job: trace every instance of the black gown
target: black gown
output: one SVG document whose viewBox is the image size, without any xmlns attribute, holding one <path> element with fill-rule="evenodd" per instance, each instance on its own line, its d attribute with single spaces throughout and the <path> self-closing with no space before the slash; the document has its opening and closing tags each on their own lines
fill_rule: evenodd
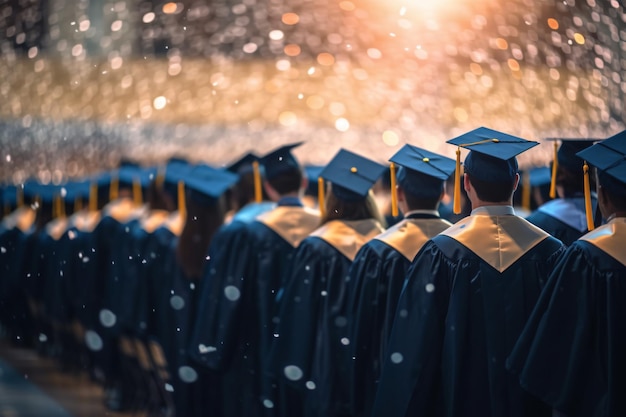
<svg viewBox="0 0 626 417">
<path fill-rule="evenodd" d="M 197 319 L 196 330 L 192 345 L 192 356 L 198 361 L 211 369 L 219 371 L 224 393 L 222 409 L 225 416 L 257 416 L 270 414 L 275 405 L 269 382 L 265 378 L 268 368 L 267 360 L 273 337 L 274 326 L 273 321 L 276 314 L 276 295 L 281 285 L 281 279 L 290 264 L 296 245 L 320 224 L 317 213 L 303 207 L 299 200 L 286 198 L 280 201 L 275 209 L 260 215 L 257 219 L 246 225 L 240 222 L 229 228 L 234 235 L 227 249 L 218 240 L 217 245 L 222 249 L 219 254 L 211 252 L 208 275 L 204 278 L 207 285 L 202 292 L 204 307 Z M 211 313 L 207 314 L 207 304 L 211 304 Z"/>
<path fill-rule="evenodd" d="M 584 198 L 582 197 L 558 199 L 549 201 L 541 206 L 525 219 L 531 223 L 539 227 L 558 239 L 568 246 L 588 231 L 587 226 Z M 592 204 L 595 213 L 595 207 L 597 207 L 597 199 L 593 197 Z"/>
<path fill-rule="evenodd" d="M 294 415 L 329 417 L 349 415 L 349 401 L 348 370 L 350 365 L 347 311 L 348 271 L 357 252 L 366 242 L 383 231 L 382 227 L 374 220 L 348 221 L 335 220 L 327 223 L 313 233 L 302 242 L 295 252 L 293 266 L 280 301 L 281 305 L 277 332 L 272 354 L 273 372 L 296 389 L 303 398 L 303 410 L 293 410 Z"/>
<path fill-rule="evenodd" d="M 528 323 L 508 361 L 509 368 L 520 376 L 520 382 L 524 388 L 558 410 L 570 416 L 626 416 L 626 321 L 626 253 L 623 248 L 626 243 L 626 218 L 618 218 L 587 234 L 570 246 L 556 267 Z"/>
<path fill-rule="evenodd" d="M 390 334 L 398 299 L 405 280 L 407 270 L 416 254 L 426 241 L 452 225 L 435 214 L 424 212 L 410 212 L 407 218 L 365 244 L 357 254 L 349 271 L 350 280 L 348 320 L 350 327 L 350 349 L 352 353 L 353 363 L 351 377 L 353 415 L 369 416 L 375 394 L 381 367 L 386 353 L 387 340 Z"/>
<path fill-rule="evenodd" d="M 505 361 L 523 328 L 549 273 L 563 249 L 561 242 L 516 216 L 508 206 L 476 211 L 425 244 L 414 260 L 408 272 L 406 284 L 400 298 L 374 405 L 373 416 L 462 416 L 467 417 L 542 416 L 551 411 L 523 393 L 515 377 L 506 373 Z"/>
</svg>

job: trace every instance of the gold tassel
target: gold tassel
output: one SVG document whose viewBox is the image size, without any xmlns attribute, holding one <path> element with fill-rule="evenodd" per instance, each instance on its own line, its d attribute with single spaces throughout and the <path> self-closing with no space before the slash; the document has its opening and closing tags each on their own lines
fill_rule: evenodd
<svg viewBox="0 0 626 417">
<path fill-rule="evenodd" d="M 453 201 L 453 214 L 461 214 L 461 195 L 460 172 L 460 153 L 461 155 L 460 147 L 458 147 L 456 153 L 456 160 L 455 177 Z"/>
<path fill-rule="evenodd" d="M 166 167 L 160 167 L 157 172 L 155 183 L 157 189 L 162 190 L 163 188 L 164 180 L 165 182 Z"/>
<path fill-rule="evenodd" d="M 589 174 L 589 168 L 587 162 L 585 161 L 583 166 L 584 180 L 584 192 L 586 215 L 587 225 L 589 232 L 595 228 L 593 216 L 593 212 L 591 200 L 591 196 Z"/>
<path fill-rule="evenodd" d="M 399 213 L 398 212 L 398 201 L 396 185 L 396 173 L 395 164 L 391 162 L 390 167 L 390 175 L 391 197 L 391 213 L 393 217 L 397 217 Z"/>
<path fill-rule="evenodd" d="M 322 177 L 318 177 L 318 204 L 321 217 L 324 217 L 326 213 L 325 208 L 325 183 L 323 178 Z"/>
<path fill-rule="evenodd" d="M 18 186 L 16 189 L 16 193 L 17 207 L 20 208 L 24 206 L 24 201 L 23 186 Z"/>
<path fill-rule="evenodd" d="M 90 186 L 89 201 L 89 211 L 94 212 L 98 210 L 98 190 L 97 185 L 94 181 Z"/>
<path fill-rule="evenodd" d="M 59 200 L 59 213 L 58 213 L 60 217 L 64 218 L 66 217 L 65 206 L 65 199 L 62 197 L 60 197 Z"/>
<path fill-rule="evenodd" d="M 82 201 L 81 197 L 77 196 L 74 201 L 74 212 L 78 212 L 78 211 L 82 210 Z"/>
<path fill-rule="evenodd" d="M 522 190 L 522 206 L 526 211 L 530 212 L 531 208 L 531 192 L 530 175 L 530 171 L 526 171 L 523 176 L 522 181 L 523 179 Z"/>
<path fill-rule="evenodd" d="M 183 222 L 186 218 L 186 212 L 185 191 L 184 181 L 179 181 L 178 184 L 178 209 L 179 215 L 183 220 Z"/>
<path fill-rule="evenodd" d="M 136 179 L 133 182 L 133 199 L 134 203 L 136 206 L 140 206 L 143 204 L 142 191 L 140 180 Z"/>
<path fill-rule="evenodd" d="M 109 192 L 109 201 L 113 201 L 117 199 L 119 195 L 119 178 L 115 175 L 114 175 L 111 180 Z"/>
<path fill-rule="evenodd" d="M 253 167 L 254 183 L 255 202 L 259 203 L 262 202 L 262 189 L 260 169 L 258 161 L 254 161 L 252 164 Z"/>
<path fill-rule="evenodd" d="M 552 168 L 551 184 L 549 194 L 550 198 L 554 199 L 557 195 L 556 194 L 556 181 L 558 165 L 558 145 L 556 141 L 554 143 L 554 156 Z"/>
<path fill-rule="evenodd" d="M 52 209 L 52 218 L 55 219 L 58 217 L 59 217 L 59 196 L 55 196 L 53 200 Z"/>
</svg>

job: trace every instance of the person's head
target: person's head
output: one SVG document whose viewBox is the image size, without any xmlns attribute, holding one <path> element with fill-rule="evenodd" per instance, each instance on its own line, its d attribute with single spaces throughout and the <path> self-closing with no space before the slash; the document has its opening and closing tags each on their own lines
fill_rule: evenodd
<svg viewBox="0 0 626 417">
<path fill-rule="evenodd" d="M 578 153 L 579 157 L 586 161 L 596 169 L 596 180 L 599 206 L 603 216 L 605 219 L 613 217 L 626 217 L 626 130 L 625 130 Z"/>
<path fill-rule="evenodd" d="M 216 231 L 224 223 L 225 207 L 223 195 L 238 179 L 237 175 L 205 165 L 199 165 L 175 173 L 167 180 L 177 184 L 184 184 L 185 194 L 185 203 L 184 208 L 179 207 L 179 211 L 183 211 L 185 215 L 185 224 L 176 249 L 177 258 L 188 278 L 199 279 L 205 266 L 205 259 L 209 246 Z"/>
<path fill-rule="evenodd" d="M 386 169 L 384 166 L 347 150 L 341 149 L 322 171 L 319 176 L 331 183 L 329 187 L 322 217 L 322 223 L 333 220 L 354 220 L 375 219 L 384 224 L 381 214 L 371 193 L 371 188 Z"/>
<path fill-rule="evenodd" d="M 555 180 L 556 191 L 559 197 L 564 198 L 570 198 L 576 196 L 580 196 L 583 192 L 583 160 L 575 155 L 593 145 L 597 139 L 586 139 L 588 138 L 572 139 L 548 138 L 547 141 L 556 141 L 560 139 L 561 143 L 555 156 L 557 163 L 557 168 Z"/>
<path fill-rule="evenodd" d="M 485 205 L 512 205 L 513 195 L 519 182 L 518 164 L 515 156 L 539 144 L 536 142 L 527 140 L 490 129 L 481 127 L 447 142 L 471 150 L 464 162 L 463 184 L 473 209 Z M 454 185 L 460 188 L 460 183 Z"/>
<path fill-rule="evenodd" d="M 390 161 L 399 166 L 396 176 L 397 182 L 397 188 L 398 204 L 404 213 L 414 210 L 437 210 L 439 204 L 445 193 L 445 182 L 454 171 L 455 167 L 455 161 L 441 155 L 407 144 L 391 157 Z"/>
<path fill-rule="evenodd" d="M 301 142 L 291 144 L 282 146 L 270 152 L 261 158 L 260 162 L 263 167 L 265 182 L 264 181 L 265 190 L 271 200 L 276 201 L 284 196 L 298 196 L 302 195 L 307 186 L 307 182 L 306 178 L 303 174 L 303 169 L 297 160 L 290 151 L 303 143 Z"/>
</svg>

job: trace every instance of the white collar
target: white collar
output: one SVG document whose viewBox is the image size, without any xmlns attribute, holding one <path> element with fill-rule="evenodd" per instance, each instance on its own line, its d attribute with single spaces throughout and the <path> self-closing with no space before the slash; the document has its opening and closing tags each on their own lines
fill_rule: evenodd
<svg viewBox="0 0 626 417">
<path fill-rule="evenodd" d="M 486 215 L 495 216 L 512 215 L 516 215 L 513 207 L 509 205 L 492 205 L 490 206 L 482 206 L 472 210 L 471 215 Z"/>
</svg>

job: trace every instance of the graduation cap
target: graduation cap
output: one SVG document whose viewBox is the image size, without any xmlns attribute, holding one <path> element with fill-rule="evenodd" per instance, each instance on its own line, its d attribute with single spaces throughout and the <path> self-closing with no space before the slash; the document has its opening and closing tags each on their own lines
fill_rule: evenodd
<svg viewBox="0 0 626 417">
<path fill-rule="evenodd" d="M 201 205 L 212 205 L 226 190 L 234 185 L 238 181 L 239 176 L 225 169 L 218 169 L 205 164 L 190 166 L 176 166 L 166 172 L 165 183 L 174 184 L 178 187 L 178 210 L 181 215 L 185 215 L 186 211 L 185 198 L 185 189 L 189 190 L 190 198 L 195 202 Z"/>
<path fill-rule="evenodd" d="M 274 150 L 260 158 L 260 162 L 263 167 L 266 179 L 270 180 L 283 173 L 300 169 L 300 165 L 293 155 L 291 154 L 291 150 L 303 144 L 303 141 L 282 146 Z"/>
<path fill-rule="evenodd" d="M 337 198 L 347 201 L 358 201 L 364 199 L 367 195 L 370 189 L 386 169 L 386 167 L 371 160 L 344 149 L 340 149 L 339 151 L 320 173 L 320 178 L 330 181 L 333 185 L 333 192 Z M 324 207 L 322 194 L 323 188 L 321 186 L 320 197 L 320 208 Z"/>
<path fill-rule="evenodd" d="M 396 179 L 400 186 L 408 193 L 419 198 L 436 198 L 440 196 L 443 190 L 444 183 L 455 170 L 455 162 L 454 160 L 409 144 L 406 144 L 395 154 L 389 159 L 392 163 L 392 172 L 395 168 L 395 164 L 400 166 L 395 177 L 391 175 L 392 185 L 392 209 L 397 203 L 393 200 L 397 200 L 395 187 L 393 183 Z M 392 214 L 397 216 L 397 212 Z"/>
<path fill-rule="evenodd" d="M 304 171 L 307 179 L 308 180 L 307 187 L 305 191 L 305 195 L 317 196 L 319 187 L 318 179 L 324 167 L 323 165 L 309 165 L 304 167 Z"/>
<path fill-rule="evenodd" d="M 575 155 L 579 152 L 591 146 L 592 145 L 601 139 L 585 138 L 561 138 L 555 137 L 551 138 L 547 138 L 544 140 L 554 142 L 554 155 L 552 169 L 550 196 L 552 198 L 556 198 L 556 181 L 557 169 L 560 166 L 571 172 L 577 173 L 581 171 L 583 166 L 583 160 Z"/>
<path fill-rule="evenodd" d="M 584 186 L 588 228 L 589 230 L 593 230 L 593 214 L 591 204 L 589 177 L 587 162 L 596 167 L 601 183 L 608 191 L 623 190 L 626 186 L 626 130 L 619 133 L 593 145 L 577 153 L 578 157 L 583 159 Z"/>
<path fill-rule="evenodd" d="M 261 202 L 263 197 L 261 179 L 261 168 L 259 163 L 260 157 L 251 152 L 248 152 L 239 159 L 227 167 L 226 169 L 231 172 L 242 176 L 251 172 L 253 173 L 254 179 L 254 184 L 255 202 Z"/>
<path fill-rule="evenodd" d="M 457 137 L 446 142 L 458 146 L 455 176 L 454 205 L 454 214 L 460 214 L 460 146 L 470 150 L 464 162 L 465 172 L 479 180 L 489 182 L 508 182 L 513 180 L 518 171 L 518 165 L 515 156 L 537 145 L 539 143 L 484 127 L 480 127 Z"/>
</svg>

